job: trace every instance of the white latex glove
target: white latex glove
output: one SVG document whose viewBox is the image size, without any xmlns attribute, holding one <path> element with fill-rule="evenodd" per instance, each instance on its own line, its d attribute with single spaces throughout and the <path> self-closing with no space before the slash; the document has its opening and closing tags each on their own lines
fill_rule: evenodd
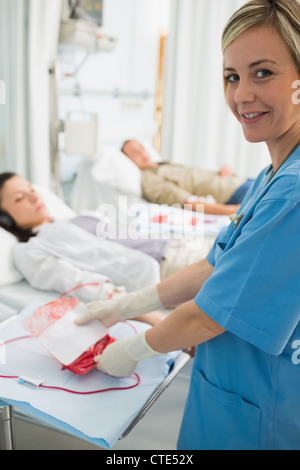
<svg viewBox="0 0 300 470">
<path fill-rule="evenodd" d="M 123 295 L 127 292 L 124 286 L 116 286 L 110 282 L 106 282 L 102 284 L 101 285 L 98 290 L 95 297 L 94 297 L 96 301 L 101 300 L 107 300 L 111 298 L 115 295 L 115 297 L 118 295 Z"/>
<path fill-rule="evenodd" d="M 86 323 L 94 319 L 98 319 L 100 321 L 108 328 L 121 321 L 134 318 L 140 315 L 164 308 L 162 307 L 156 286 L 152 287 L 147 287 L 133 293 L 117 295 L 114 299 L 105 301 L 95 301 L 87 304 L 87 313 L 82 317 L 76 320 L 76 324 L 81 325 Z"/>
<path fill-rule="evenodd" d="M 100 356 L 96 356 L 94 360 L 97 364 L 97 369 L 109 375 L 116 377 L 127 377 L 132 374 L 139 360 L 145 359 L 156 356 L 160 354 L 153 350 L 146 341 L 145 332 L 143 332 L 133 337 L 123 340 L 117 341 L 108 346 Z"/>
</svg>

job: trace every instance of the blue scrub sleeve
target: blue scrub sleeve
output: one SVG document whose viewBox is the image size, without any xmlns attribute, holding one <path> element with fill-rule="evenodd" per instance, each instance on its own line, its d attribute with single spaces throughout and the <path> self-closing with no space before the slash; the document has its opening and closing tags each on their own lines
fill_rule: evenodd
<svg viewBox="0 0 300 470">
<path fill-rule="evenodd" d="M 218 238 L 214 251 L 214 256 L 216 260 L 212 276 L 208 279 L 195 299 L 196 304 L 208 315 L 224 328 L 244 340 L 272 355 L 280 355 L 299 321 L 300 315 L 300 297 L 299 293 L 300 277 L 300 254 L 299 231 L 300 210 L 299 203 L 284 198 L 279 200 L 270 199 L 262 200 L 256 207 L 251 218 L 243 227 L 233 246 L 228 248 L 225 243 L 219 243 Z M 209 256 L 213 261 L 213 250 Z"/>
</svg>

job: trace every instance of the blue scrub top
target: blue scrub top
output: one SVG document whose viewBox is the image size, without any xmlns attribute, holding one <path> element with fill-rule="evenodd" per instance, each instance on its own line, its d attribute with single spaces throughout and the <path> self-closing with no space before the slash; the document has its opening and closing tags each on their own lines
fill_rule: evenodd
<svg viewBox="0 0 300 470">
<path fill-rule="evenodd" d="M 270 168 L 261 173 L 246 196 L 238 213 L 239 219 L 221 232 L 208 256 L 208 260 L 214 268 L 213 274 L 207 281 L 195 299 L 197 305 L 226 330 L 224 334 L 198 346 L 194 362 L 191 384 L 178 443 L 178 449 L 249 450 L 300 450 L 300 219 L 300 147 L 298 147 L 270 181 Z"/>
</svg>

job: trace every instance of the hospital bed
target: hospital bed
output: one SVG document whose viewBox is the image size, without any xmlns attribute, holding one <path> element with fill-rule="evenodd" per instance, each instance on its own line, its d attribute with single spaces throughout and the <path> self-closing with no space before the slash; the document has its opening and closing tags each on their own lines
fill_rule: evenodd
<svg viewBox="0 0 300 470">
<path fill-rule="evenodd" d="M 148 360 L 147 368 L 139 363 L 138 368 L 141 384 L 133 390 L 118 390 L 96 395 L 80 396 L 64 394 L 60 391 L 50 390 L 42 396 L 39 390 L 29 388 L 14 380 L 0 378 L 0 449 L 2 435 L 2 446 L 6 449 L 13 449 L 12 409 L 15 416 L 19 419 L 36 421 L 40 425 L 66 433 L 105 449 L 111 449 L 118 440 L 125 438 L 182 369 L 189 360 L 189 355 L 180 351 L 170 355 L 164 355 Z M 57 299 L 59 293 L 42 291 L 32 288 L 16 269 L 12 261 L 12 250 L 16 240 L 1 228 L 0 233 L 1 252 L 0 257 L 1 268 L 0 279 L 0 340 L 5 341 L 20 335 L 20 318 L 29 310 Z M 89 390 L 95 386 L 101 376 L 101 388 L 108 389 L 121 387 L 133 378 L 119 379 L 106 376 L 95 370 L 81 381 L 81 378 L 74 375 L 74 387 L 80 386 Z M 36 357 L 35 350 L 28 349 L 21 343 L 6 347 L 7 359 L 5 364 L 0 364 L 0 375 L 12 376 L 19 357 Z M 49 191 L 36 187 L 41 193 L 51 213 L 58 219 L 71 218 L 75 213 Z M 126 336 L 123 325 L 119 325 L 117 331 L 112 331 L 111 335 L 117 338 Z M 147 326 L 144 324 L 135 324 L 136 330 L 141 331 Z M 60 369 L 53 376 L 57 381 L 60 376 Z M 11 361 L 11 354 L 16 356 L 15 363 Z"/>
<path fill-rule="evenodd" d="M 75 212 L 92 211 L 99 214 L 112 214 L 120 225 L 129 225 L 138 229 L 143 233 L 155 236 L 170 236 L 174 235 L 192 237 L 216 237 L 223 226 L 228 225 L 230 221 L 228 216 L 215 216 L 192 212 L 177 205 L 172 206 L 153 204 L 149 203 L 143 199 L 141 191 L 141 174 L 138 167 L 120 151 L 111 146 L 102 148 L 97 156 L 84 158 L 78 165 L 76 177 L 71 193 L 70 205 Z M 152 161 L 159 161 L 159 155 L 149 145 L 147 148 L 152 157 Z"/>
</svg>

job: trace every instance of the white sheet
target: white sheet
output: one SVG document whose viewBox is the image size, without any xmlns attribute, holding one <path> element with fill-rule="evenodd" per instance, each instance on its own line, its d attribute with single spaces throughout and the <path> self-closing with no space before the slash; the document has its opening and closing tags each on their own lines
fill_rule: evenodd
<svg viewBox="0 0 300 470">
<path fill-rule="evenodd" d="M 0 288 L 0 322 L 4 321 L 13 316 L 17 314 L 24 308 L 28 305 L 36 300 L 37 298 L 43 300 L 44 304 L 45 303 L 55 300 L 59 297 L 59 293 L 51 291 L 44 291 L 37 289 L 32 288 L 27 281 L 23 280 L 20 282 L 6 286 Z"/>
<path fill-rule="evenodd" d="M 130 227 L 136 230 L 147 238 L 156 237 L 167 239 L 174 238 L 179 239 L 183 238 L 188 239 L 188 238 L 195 239 L 195 237 L 200 240 L 205 237 L 217 235 L 222 228 L 230 223 L 229 217 L 225 216 L 218 216 L 208 215 L 187 210 L 182 210 L 180 207 L 163 205 L 149 204 L 137 205 L 136 217 L 130 223 Z"/>
<path fill-rule="evenodd" d="M 158 386 L 169 373 L 170 364 L 179 353 L 174 353 L 140 361 L 135 372 L 140 376 L 141 382 L 139 386 L 130 390 L 114 391 L 92 395 L 74 395 L 63 391 L 42 389 L 32 389 L 19 383 L 17 380 L 0 378 L 0 396 L 4 402 L 75 435 L 107 449 L 112 448 L 142 407 Z M 6 346 L 6 365 L 0 365 L 0 375 L 23 375 L 39 380 L 45 380 L 44 384 L 84 391 L 129 386 L 135 382 L 135 378 L 118 379 L 107 376 L 95 370 L 83 377 L 79 377 L 66 370 L 62 372 L 59 364 L 51 357 L 46 355 L 45 351 L 39 352 L 40 346 L 35 339 L 30 339 L 13 343 Z M 36 302 L 24 310 L 18 318 L 0 330 L 0 340 L 4 341 L 24 335 L 26 331 L 19 322 L 28 316 L 42 302 Z M 135 334 L 127 324 L 121 323 L 109 330 L 111 336 L 120 339 Z M 145 323 L 129 322 L 140 332 L 148 328 Z M 36 345 L 30 347 L 32 340 Z"/>
</svg>

